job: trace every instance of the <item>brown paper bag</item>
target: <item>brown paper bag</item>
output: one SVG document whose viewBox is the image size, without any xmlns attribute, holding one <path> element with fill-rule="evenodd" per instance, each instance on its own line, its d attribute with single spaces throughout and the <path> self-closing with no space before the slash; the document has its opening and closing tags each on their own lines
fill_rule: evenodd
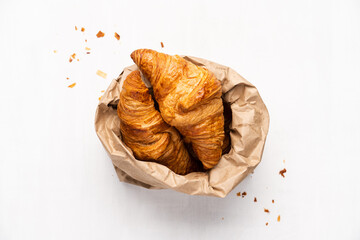
<svg viewBox="0 0 360 240">
<path fill-rule="evenodd" d="M 181 192 L 193 195 L 203 195 L 224 197 L 251 172 L 260 163 L 269 126 L 269 114 L 256 88 L 232 69 L 203 59 L 187 56 L 182 56 L 187 60 L 195 64 L 209 69 L 222 82 L 223 100 L 231 106 L 232 120 L 229 126 L 230 130 L 231 148 L 229 153 L 223 155 L 217 165 L 208 172 L 197 172 L 182 176 L 176 174 L 164 166 L 153 162 L 146 162 L 135 159 L 130 148 L 121 141 L 120 126 L 120 121 L 117 115 L 116 109 L 123 82 L 129 73 L 137 69 L 136 65 L 125 68 L 118 78 L 112 81 L 98 105 L 95 118 L 95 126 L 96 132 L 112 161 L 118 176 L 121 181 L 152 189 L 160 189 L 169 188 Z M 147 86 L 150 87 L 149 81 L 143 79 Z"/>
</svg>

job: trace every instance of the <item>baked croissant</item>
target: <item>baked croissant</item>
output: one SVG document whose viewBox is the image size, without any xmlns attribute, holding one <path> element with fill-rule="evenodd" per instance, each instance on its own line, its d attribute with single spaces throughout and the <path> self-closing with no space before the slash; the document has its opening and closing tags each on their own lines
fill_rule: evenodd
<svg viewBox="0 0 360 240">
<path fill-rule="evenodd" d="M 124 142 L 133 152 L 135 157 L 140 160 L 149 161 L 153 161 L 164 165 L 176 173 L 183 175 L 200 169 L 201 162 L 191 159 L 177 130 L 165 123 L 160 114 L 154 107 L 154 102 L 150 94 L 148 89 L 142 81 L 139 71 L 132 71 L 124 81 L 117 110 L 118 115 L 120 119 L 120 128 Z"/>
<path fill-rule="evenodd" d="M 159 105 L 160 111 L 163 118 L 168 124 L 177 128 L 184 137 L 185 142 L 190 143 L 195 153 L 202 163 L 205 169 L 210 169 L 217 164 L 221 156 L 224 137 L 224 128 L 223 105 L 221 97 L 222 93 L 221 84 L 211 72 L 204 68 L 199 67 L 177 55 L 172 56 L 147 49 L 140 49 L 132 52 L 131 57 L 145 76 L 152 84 L 155 98 Z"/>
</svg>

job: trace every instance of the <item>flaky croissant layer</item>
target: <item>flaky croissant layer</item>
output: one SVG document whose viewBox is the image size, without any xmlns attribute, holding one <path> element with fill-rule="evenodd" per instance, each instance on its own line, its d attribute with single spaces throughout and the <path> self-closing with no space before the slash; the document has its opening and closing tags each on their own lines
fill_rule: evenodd
<svg viewBox="0 0 360 240">
<path fill-rule="evenodd" d="M 177 55 L 173 56 L 161 53 L 148 49 L 140 49 L 132 52 L 131 57 L 143 73 L 152 84 L 155 98 L 159 105 L 161 115 L 168 124 L 177 128 L 184 137 L 186 142 L 190 143 L 195 153 L 201 161 L 206 169 L 210 169 L 216 165 L 221 157 L 224 138 L 224 124 L 221 84 L 211 72 L 188 61 Z"/>
<path fill-rule="evenodd" d="M 135 157 L 140 160 L 151 161 L 157 162 L 166 166 L 178 174 L 184 175 L 191 172 L 200 170 L 201 163 L 191 159 L 178 132 L 172 127 L 167 124 L 162 118 L 159 112 L 155 109 L 153 100 L 147 88 L 141 79 L 140 71 L 134 71 L 127 76 L 124 82 L 119 101 L 117 111 L 120 121 L 120 128 L 124 142 L 133 152 Z"/>
</svg>

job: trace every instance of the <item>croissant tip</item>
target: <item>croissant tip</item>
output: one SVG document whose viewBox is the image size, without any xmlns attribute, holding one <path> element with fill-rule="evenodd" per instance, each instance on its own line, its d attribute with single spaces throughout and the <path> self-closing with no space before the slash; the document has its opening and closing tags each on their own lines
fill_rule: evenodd
<svg viewBox="0 0 360 240">
<path fill-rule="evenodd" d="M 149 49 L 136 49 L 138 50 L 134 50 L 131 54 L 132 55 L 130 55 L 133 60 L 134 61 L 135 61 L 136 55 L 142 56 L 144 54 L 150 51 L 151 52 L 156 52 L 156 51 Z"/>
<path fill-rule="evenodd" d="M 136 71 L 132 71 L 128 76 L 128 78 L 135 77 L 140 77 L 140 71 L 138 70 L 134 70 Z"/>
<path fill-rule="evenodd" d="M 136 50 L 132 52 L 130 56 L 133 60 L 134 62 L 135 60 L 135 52 Z"/>
</svg>

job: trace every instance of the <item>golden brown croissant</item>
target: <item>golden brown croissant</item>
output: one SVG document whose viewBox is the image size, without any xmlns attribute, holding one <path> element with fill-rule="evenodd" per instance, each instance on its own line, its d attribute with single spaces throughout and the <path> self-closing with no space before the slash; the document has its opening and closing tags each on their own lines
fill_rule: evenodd
<svg viewBox="0 0 360 240">
<path fill-rule="evenodd" d="M 120 128 L 122 134 L 123 140 L 128 147 L 132 149 L 135 157 L 140 160 L 151 161 L 157 162 L 166 166 L 173 171 L 178 174 L 184 175 L 190 172 L 199 170 L 201 162 L 191 159 L 177 130 L 165 123 L 160 114 L 154 107 L 154 102 L 147 88 L 141 79 L 140 71 L 134 71 L 127 76 L 124 82 L 119 101 L 117 111 L 119 117 L 121 121 Z"/>
<path fill-rule="evenodd" d="M 163 118 L 169 125 L 176 127 L 185 138 L 185 142 L 190 142 L 195 153 L 201 161 L 206 169 L 214 167 L 218 162 L 221 156 L 224 137 L 224 124 L 221 84 L 211 72 L 204 68 L 199 67 L 177 55 L 172 56 L 147 49 L 140 49 L 132 52 L 131 57 L 143 73 L 152 84 L 155 98 L 159 105 L 160 111 Z"/>
</svg>

